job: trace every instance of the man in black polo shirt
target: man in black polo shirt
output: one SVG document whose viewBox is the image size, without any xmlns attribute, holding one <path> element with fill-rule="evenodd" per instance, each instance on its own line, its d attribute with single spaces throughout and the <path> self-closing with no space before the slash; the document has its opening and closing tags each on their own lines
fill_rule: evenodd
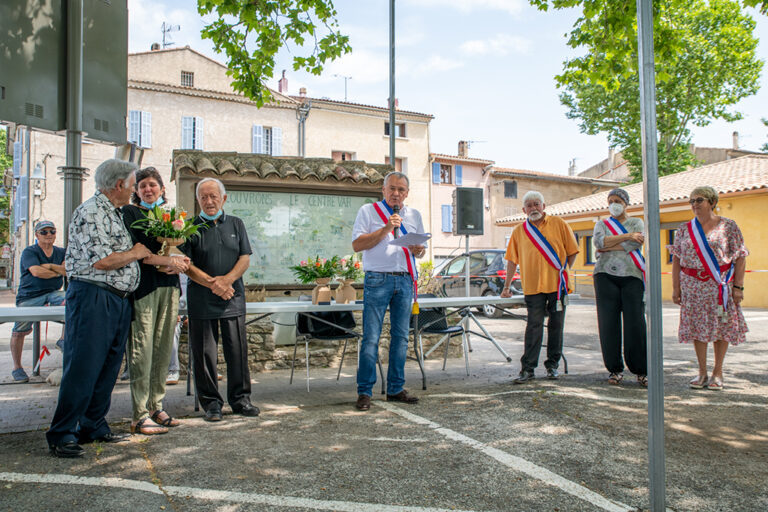
<svg viewBox="0 0 768 512">
<path fill-rule="evenodd" d="M 217 377 L 218 336 L 221 332 L 223 351 L 227 367 L 227 400 L 234 412 L 246 416 L 258 416 L 260 410 L 250 403 L 251 384 L 247 356 L 247 340 L 245 326 L 245 296 L 242 276 L 249 266 L 251 250 L 245 226 L 241 219 L 225 214 L 222 209 L 227 197 L 223 184 L 215 178 L 205 178 L 197 184 L 196 197 L 201 209 L 200 215 L 193 222 L 208 225 L 199 229 L 200 235 L 191 239 L 179 248 L 193 261 L 187 273 L 190 279 L 188 286 L 189 341 L 197 391 L 201 403 L 206 412 L 205 419 L 211 421 L 221 421 L 223 400 L 218 391 Z"/>
</svg>

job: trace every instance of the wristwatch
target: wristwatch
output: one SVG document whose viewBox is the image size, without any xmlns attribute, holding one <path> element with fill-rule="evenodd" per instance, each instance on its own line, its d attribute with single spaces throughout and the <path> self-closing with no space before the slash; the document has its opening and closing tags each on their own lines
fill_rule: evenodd
<svg viewBox="0 0 768 512">
<path fill-rule="evenodd" d="M 739 290 L 744 291 L 744 286 L 739 286 L 734 284 L 733 287 L 734 288 Z"/>
</svg>

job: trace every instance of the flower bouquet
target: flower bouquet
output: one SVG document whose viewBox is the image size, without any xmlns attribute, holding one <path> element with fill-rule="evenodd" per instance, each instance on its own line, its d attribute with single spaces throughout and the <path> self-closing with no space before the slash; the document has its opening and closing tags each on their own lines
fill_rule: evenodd
<svg viewBox="0 0 768 512">
<path fill-rule="evenodd" d="M 364 274 L 361 263 L 355 253 L 351 256 L 339 259 L 339 270 L 336 277 L 342 282 L 336 290 L 336 302 L 343 304 L 354 302 L 357 298 L 357 293 L 355 289 L 352 285 L 353 282 L 362 278 Z"/>
<path fill-rule="evenodd" d="M 299 281 L 305 284 L 316 283 L 316 287 L 312 290 L 312 300 L 315 305 L 321 302 L 330 302 L 331 296 L 331 292 L 328 284 L 332 278 L 337 274 L 339 267 L 339 260 L 338 256 L 328 259 L 317 256 L 314 258 L 309 258 L 297 265 L 289 267 Z"/>
<path fill-rule="evenodd" d="M 186 220 L 187 212 L 180 208 L 165 209 L 155 205 L 154 209 L 147 210 L 144 218 L 139 219 L 132 223 L 131 228 L 135 227 L 141 229 L 146 235 L 155 237 L 158 242 L 163 242 L 159 255 L 166 256 L 169 254 L 171 248 L 180 245 L 189 239 L 197 235 L 201 225 L 195 225 L 192 220 Z"/>
</svg>

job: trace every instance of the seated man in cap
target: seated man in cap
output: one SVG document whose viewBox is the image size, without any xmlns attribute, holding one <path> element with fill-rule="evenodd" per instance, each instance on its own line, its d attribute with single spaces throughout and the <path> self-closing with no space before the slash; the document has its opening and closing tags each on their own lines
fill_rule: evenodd
<svg viewBox="0 0 768 512">
<path fill-rule="evenodd" d="M 61 289 L 63 285 L 65 248 L 54 246 L 56 238 L 56 229 L 53 222 L 46 220 L 41 220 L 35 226 L 36 243 L 24 249 L 21 256 L 20 265 L 20 278 L 16 301 L 16 307 L 29 307 L 53 305 L 58 306 L 64 304 L 64 293 Z M 15 383 L 28 382 L 28 376 L 21 364 L 21 357 L 25 336 L 32 331 L 32 322 L 16 322 L 12 331 L 11 344 L 11 351 L 13 363 L 12 376 Z"/>
</svg>

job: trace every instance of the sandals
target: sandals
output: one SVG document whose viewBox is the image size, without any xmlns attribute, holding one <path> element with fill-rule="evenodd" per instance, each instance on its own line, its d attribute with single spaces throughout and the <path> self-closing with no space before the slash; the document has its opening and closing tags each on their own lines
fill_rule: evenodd
<svg viewBox="0 0 768 512">
<path fill-rule="evenodd" d="M 145 417 L 138 421 L 135 425 L 131 424 L 130 430 L 132 434 L 152 435 L 156 435 L 163 434 L 168 432 L 168 428 L 155 424 L 147 417 Z M 147 424 L 148 421 L 151 424 Z"/>
<path fill-rule="evenodd" d="M 175 427 L 180 425 L 181 423 L 178 419 L 171 417 L 168 413 L 163 410 L 157 410 L 149 417 L 156 423 L 164 427 Z M 160 419 L 160 415 L 164 413 L 166 414 L 166 418 L 163 420 Z"/>
<path fill-rule="evenodd" d="M 623 379 L 623 374 L 619 373 L 611 373 L 608 379 L 608 383 L 612 385 L 618 385 Z"/>
<path fill-rule="evenodd" d="M 639 385 L 646 388 L 648 387 L 648 380 L 646 375 L 637 375 L 637 380 Z"/>
<path fill-rule="evenodd" d="M 721 377 L 715 377 L 713 376 L 710 380 L 708 386 L 707 386 L 709 390 L 722 391 L 724 387 L 723 380 Z"/>
<path fill-rule="evenodd" d="M 709 380 L 708 376 L 704 375 L 705 376 L 698 376 L 693 379 L 689 382 L 689 387 L 692 389 L 702 389 L 707 387 Z"/>
</svg>

